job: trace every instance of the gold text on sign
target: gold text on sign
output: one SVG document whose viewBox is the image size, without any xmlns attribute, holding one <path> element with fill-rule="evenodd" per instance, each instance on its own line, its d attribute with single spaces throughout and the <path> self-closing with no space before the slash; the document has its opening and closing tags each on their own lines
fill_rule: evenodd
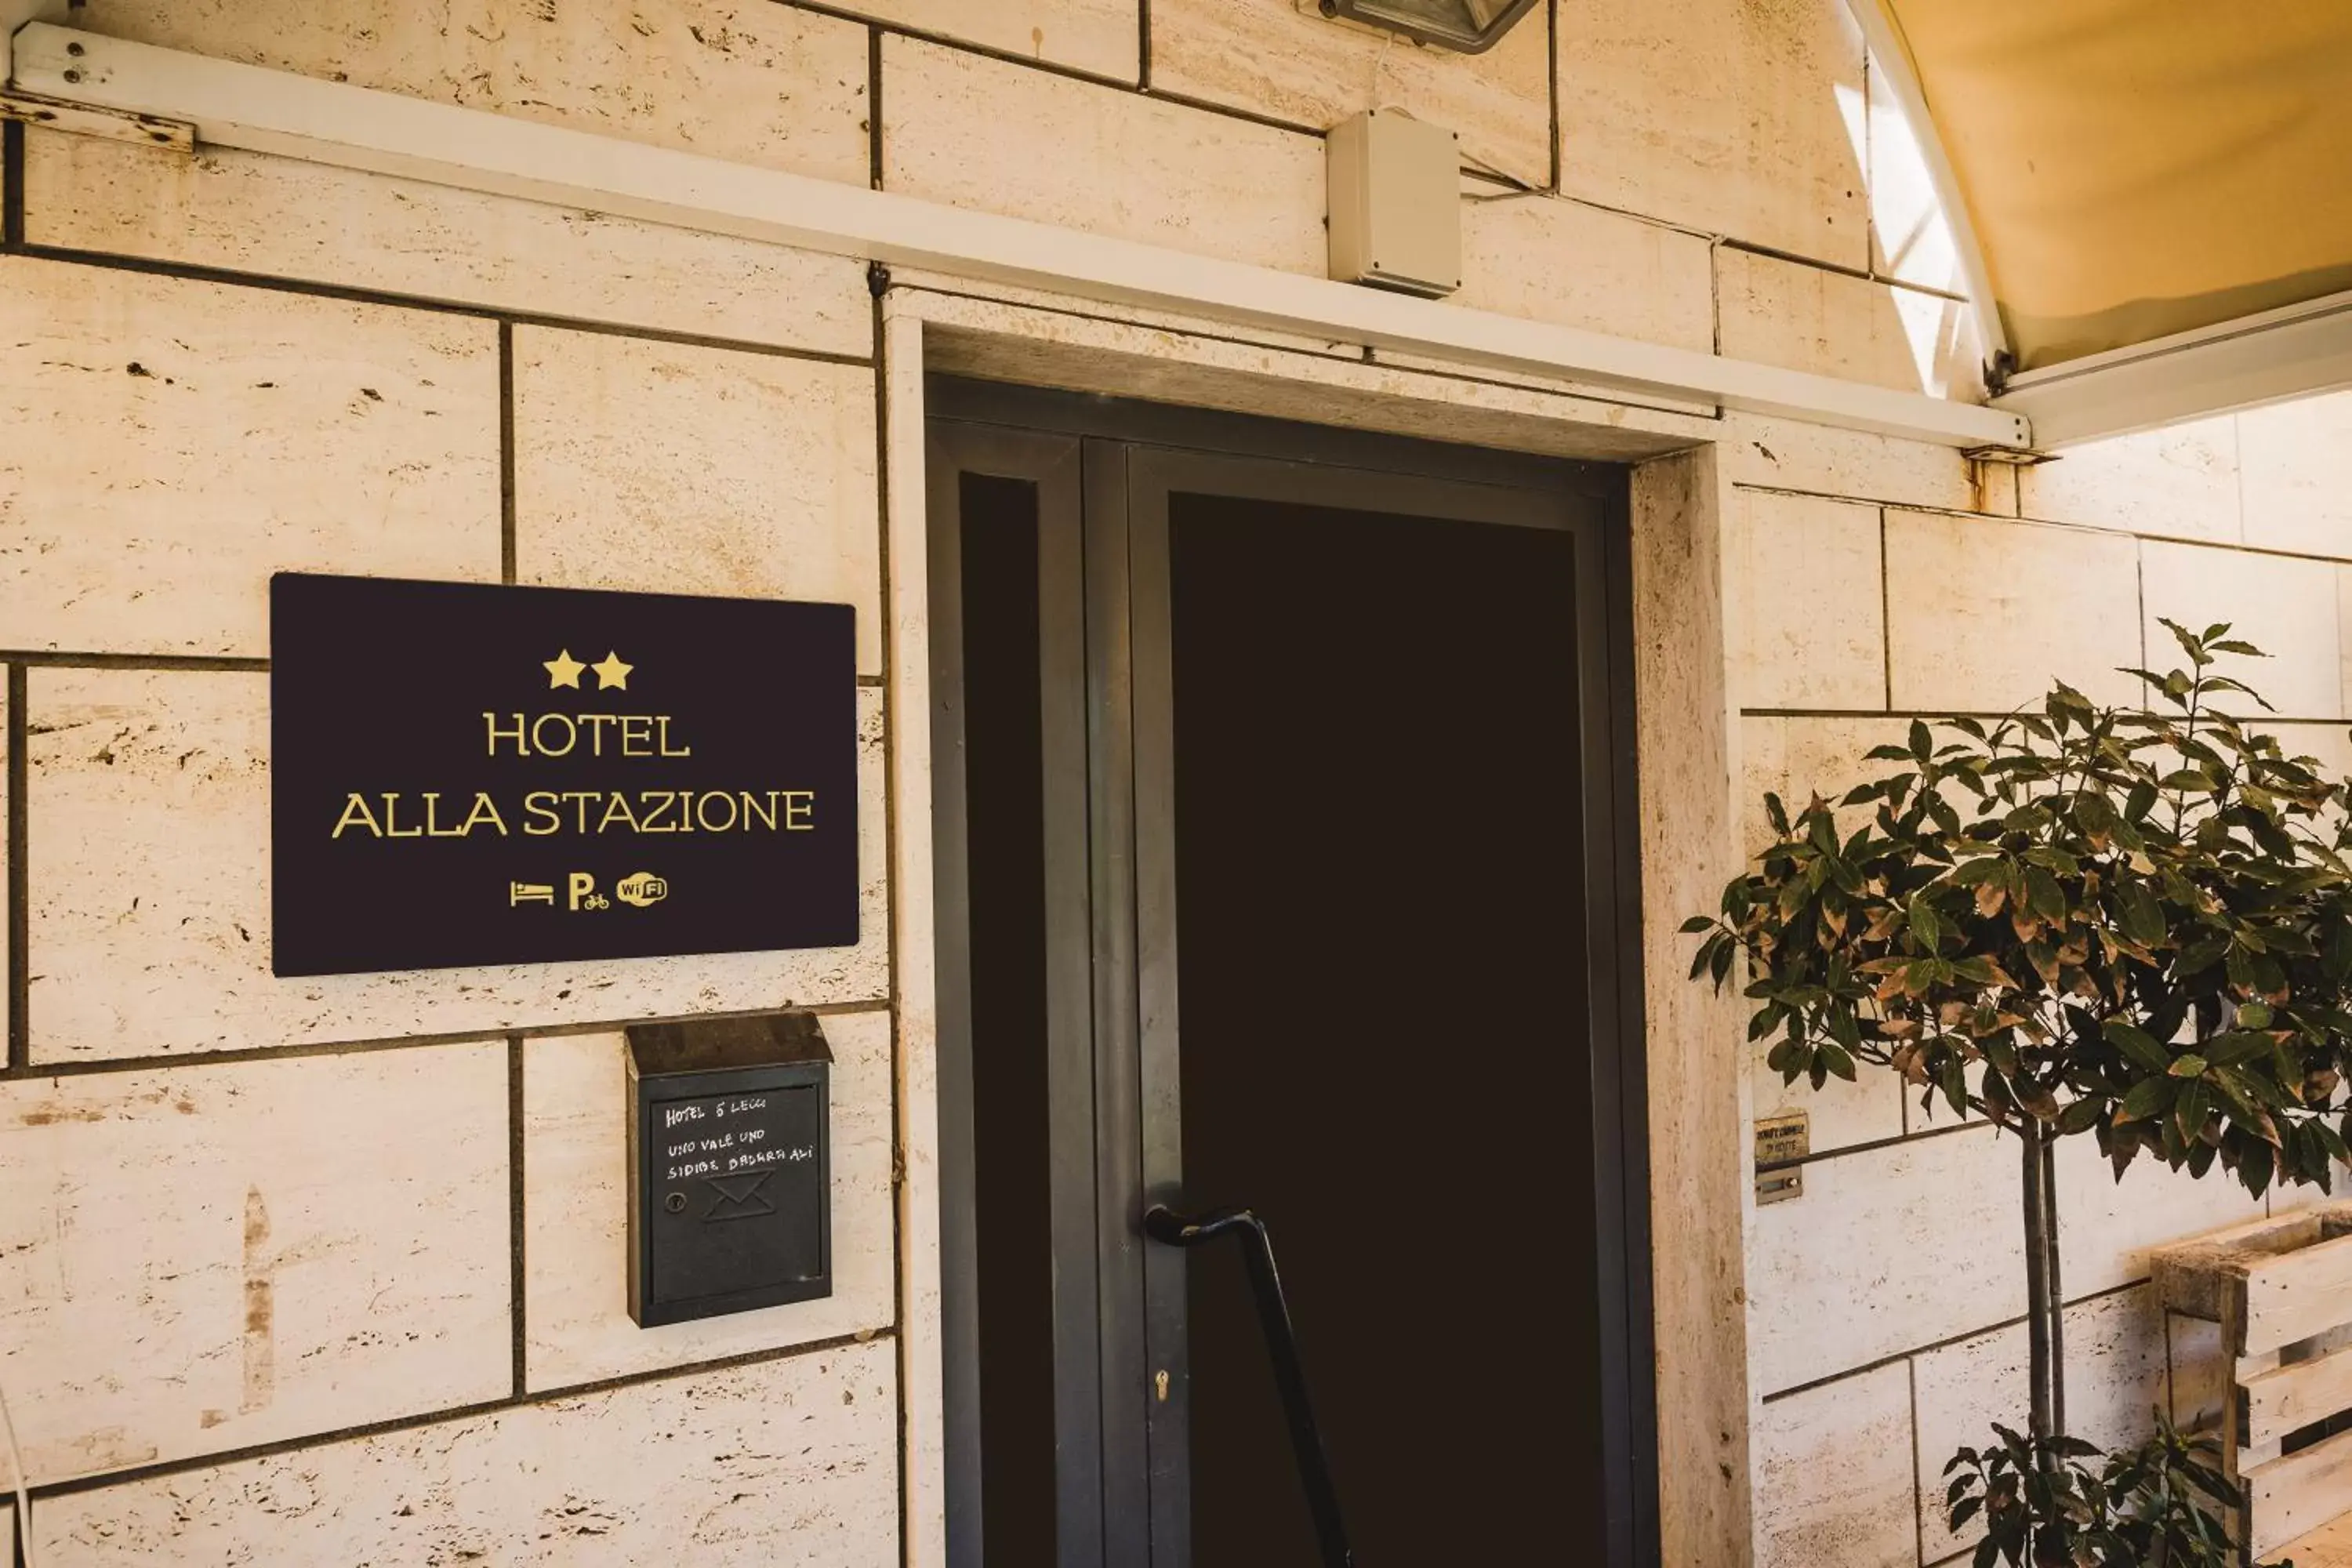
<svg viewBox="0 0 2352 1568">
<path fill-rule="evenodd" d="M 593 790 L 533 790 L 521 796 L 521 834 L 545 837 L 569 829 L 577 835 L 776 833 L 814 831 L 814 791 L 802 789 L 674 790 L 650 789 L 633 792 Z M 397 791 L 371 795 L 351 792 L 330 837 L 339 840 L 348 833 L 379 838 L 464 838 L 479 830 L 487 837 L 511 837 L 508 819 L 489 793 L 475 792 L 468 808 L 445 802 L 441 791 L 425 791 L 412 795 Z"/>
<path fill-rule="evenodd" d="M 672 744 L 669 715 L 551 712 L 536 715 L 485 711 L 486 755 L 499 756 L 502 747 L 511 755 L 561 757 L 569 755 L 683 758 L 692 755 L 690 745 Z"/>
</svg>

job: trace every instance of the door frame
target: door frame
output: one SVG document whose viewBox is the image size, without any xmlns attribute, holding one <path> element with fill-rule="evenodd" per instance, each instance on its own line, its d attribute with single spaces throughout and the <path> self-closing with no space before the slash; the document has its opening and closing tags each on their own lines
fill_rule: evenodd
<svg viewBox="0 0 2352 1568">
<path fill-rule="evenodd" d="M 1601 709 L 1583 747 L 1604 821 L 1587 836 L 1588 866 L 1601 900 L 1588 906 L 1590 953 L 1614 956 L 1613 974 L 1594 973 L 1595 1231 L 1602 1340 L 1604 1489 L 1611 1568 L 1643 1568 L 1659 1561 L 1655 1360 L 1650 1260 L 1650 1201 L 1628 479 L 1623 468 L 1255 416 L 931 375 L 925 382 L 938 1013 L 941 1305 L 948 1564 L 978 1568 L 981 1557 L 977 1289 L 961 717 L 958 472 L 972 468 L 1039 483 L 1041 562 L 1045 561 L 1046 508 L 1083 517 L 1085 602 L 1095 637 L 1133 650 L 1134 658 L 1084 658 L 1087 721 L 1076 737 L 1047 715 L 1048 800 L 1057 765 L 1099 783 L 1086 791 L 1086 837 L 1137 845 L 1137 820 L 1172 813 L 1167 757 L 1151 752 L 1167 723 L 1129 720 L 1170 700 L 1163 627 L 1106 625 L 1107 616 L 1165 615 L 1166 516 L 1129 517 L 1129 458 L 1167 477 L 1288 468 L 1297 499 L 1378 510 L 1383 498 L 1423 492 L 1405 510 L 1442 512 L 1444 497 L 1491 496 L 1469 521 L 1576 529 L 1565 511 L 1544 518 L 1544 495 L 1598 506 L 1597 574 L 1580 571 L 1580 689 Z M 1172 885 L 1142 857 L 1097 857 L 1079 914 L 1090 926 L 1091 981 L 1049 973 L 1049 1005 L 1060 1019 L 1087 994 L 1096 1034 L 1127 1044 L 1108 1057 L 1140 1064 L 1140 1081 L 1096 1083 L 1096 1190 L 1125 1162 L 1150 1173 L 1172 1168 L 1170 1150 L 1140 1146 L 1141 1124 L 1119 1133 L 1118 1102 L 1174 1093 L 1151 1063 L 1172 1067 L 1174 973 L 1138 973 L 1140 957 L 1155 951 L 1149 922 L 1172 920 Z M 1159 1299 L 1182 1288 L 1180 1270 L 1152 1268 L 1133 1214 L 1097 1213 L 1094 1273 L 1056 1285 L 1056 1303 L 1139 1289 Z M 1057 1321 L 1056 1345 L 1098 1371 L 1068 1414 L 1098 1454 L 1117 1385 L 1140 1390 L 1145 1345 L 1075 1341 Z M 1100 1496 L 1101 1551 L 1133 1551 L 1146 1500 Z M 1159 593 L 1129 595 L 1129 548 L 1144 552 L 1132 569 L 1157 577 Z M 1092 920 L 1092 908 L 1132 909 L 1145 928 Z M 1057 1174 L 1055 1233 L 1076 1239 L 1076 1218 L 1062 1212 Z M 1066 648 L 1069 628 L 1041 627 L 1041 647 Z M 1052 1089 L 1057 1121 L 1077 1106 Z M 1152 1488 L 1151 1512 L 1164 1511 L 1165 1489 Z M 1083 1524 L 1064 1497 L 1065 1525 Z"/>
</svg>

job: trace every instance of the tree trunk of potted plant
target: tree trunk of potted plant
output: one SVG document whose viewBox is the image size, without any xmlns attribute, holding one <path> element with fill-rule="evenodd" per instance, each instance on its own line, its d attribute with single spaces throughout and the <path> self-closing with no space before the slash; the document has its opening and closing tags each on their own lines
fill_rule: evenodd
<svg viewBox="0 0 2352 1568">
<path fill-rule="evenodd" d="M 2020 1125 L 2029 1343 L 2030 1427 L 2032 1436 L 2043 1440 L 2065 1435 L 2063 1343 L 2063 1300 L 2060 1269 L 2059 1227 L 2054 1192 L 2054 1150 L 2058 1134 L 2037 1118 L 2026 1117 Z"/>
</svg>

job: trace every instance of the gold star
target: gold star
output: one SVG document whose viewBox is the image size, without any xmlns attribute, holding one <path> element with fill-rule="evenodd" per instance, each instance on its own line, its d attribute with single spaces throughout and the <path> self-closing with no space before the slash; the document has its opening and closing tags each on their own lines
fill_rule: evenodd
<svg viewBox="0 0 2352 1568">
<path fill-rule="evenodd" d="M 574 659 L 564 648 L 555 660 L 542 662 L 549 674 L 551 689 L 563 688 L 580 689 L 582 671 L 591 667 Z"/>
<path fill-rule="evenodd" d="M 600 689 L 625 689 L 626 679 L 635 667 L 620 660 L 616 652 L 608 652 L 607 658 L 591 667 L 599 677 Z"/>
</svg>

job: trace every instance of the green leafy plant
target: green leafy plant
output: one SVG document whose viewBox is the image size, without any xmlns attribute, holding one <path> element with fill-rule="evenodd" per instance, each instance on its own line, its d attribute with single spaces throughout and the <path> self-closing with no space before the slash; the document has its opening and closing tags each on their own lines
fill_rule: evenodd
<svg viewBox="0 0 2352 1568">
<path fill-rule="evenodd" d="M 1948 1514 L 1955 1531 L 1981 1515 L 1987 1533 L 1975 1550 L 1971 1568 L 1991 1568 L 2000 1563 L 2042 1568 L 2231 1568 L 2239 1558 L 2224 1521 L 2226 1509 L 2238 1505 L 2242 1493 L 2217 1469 L 2215 1440 L 2181 1435 L 2159 1411 L 2157 1432 L 2140 1447 L 2104 1456 L 2092 1445 L 2063 1436 L 2040 1441 L 1996 1425 L 1997 1444 L 1984 1449 L 1964 1448 L 1946 1466 Z"/>
<path fill-rule="evenodd" d="M 2133 669 L 2150 696 L 2144 706 L 2100 706 L 2061 681 L 2040 706 L 1991 723 L 1958 717 L 1868 753 L 1891 767 L 1833 803 L 1816 795 L 1794 817 L 1777 795 L 1764 800 L 1776 839 L 1724 891 L 1718 913 L 1684 923 L 1700 941 L 1691 973 L 1726 987 L 1744 966 L 1751 1041 L 1771 1040 L 1770 1067 L 1816 1089 L 1869 1065 L 1900 1074 L 1929 1113 L 1980 1114 L 2020 1138 L 2023 1173 L 2033 1460 L 2053 1487 L 2068 1473 L 2063 1435 L 2053 1148 L 2061 1137 L 2093 1134 L 2118 1177 L 2144 1152 L 2201 1177 L 2217 1165 L 2258 1196 L 2277 1181 L 2329 1186 L 2352 1131 L 2342 1092 L 2352 1020 L 2352 829 L 2345 820 L 2346 787 L 2231 710 L 2263 700 L 2214 666 L 2223 656 L 2261 657 L 2224 624 L 2196 632 L 2168 621 L 2188 665 L 2164 672 Z"/>
</svg>

